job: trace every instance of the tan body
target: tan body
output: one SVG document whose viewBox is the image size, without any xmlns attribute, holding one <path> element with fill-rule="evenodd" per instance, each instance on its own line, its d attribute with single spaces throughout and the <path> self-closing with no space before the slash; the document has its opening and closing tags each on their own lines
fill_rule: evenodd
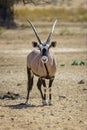
<svg viewBox="0 0 87 130">
<path fill-rule="evenodd" d="M 33 50 L 27 57 L 27 64 L 28 68 L 30 68 L 34 74 L 38 75 L 40 77 L 46 77 L 47 76 L 47 72 L 45 67 L 41 60 L 41 54 L 39 50 Z M 49 52 L 48 53 L 48 60 L 46 64 L 49 74 L 50 77 L 55 76 L 56 68 L 56 64 L 55 59 L 51 51 Z"/>
</svg>

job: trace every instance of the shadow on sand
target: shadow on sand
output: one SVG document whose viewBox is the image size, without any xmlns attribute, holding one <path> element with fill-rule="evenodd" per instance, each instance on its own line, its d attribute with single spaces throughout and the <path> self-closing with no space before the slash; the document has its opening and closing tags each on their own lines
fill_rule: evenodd
<svg viewBox="0 0 87 130">
<path fill-rule="evenodd" d="M 39 107 L 43 107 L 43 105 L 36 105 L 38 106 L 29 104 L 21 103 L 20 104 L 10 105 L 5 105 L 5 107 L 8 107 L 12 109 L 21 109 L 32 108 Z"/>
</svg>

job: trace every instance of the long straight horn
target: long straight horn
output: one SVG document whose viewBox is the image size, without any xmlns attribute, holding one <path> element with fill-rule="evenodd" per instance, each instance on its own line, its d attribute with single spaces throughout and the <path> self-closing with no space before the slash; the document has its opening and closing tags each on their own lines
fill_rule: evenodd
<svg viewBox="0 0 87 130">
<path fill-rule="evenodd" d="M 40 38 L 35 27 L 31 22 L 32 21 L 27 20 L 30 24 L 38 40 L 40 44 L 42 43 Z"/>
<path fill-rule="evenodd" d="M 50 33 L 46 42 L 48 45 L 49 43 L 51 38 L 56 24 L 57 22 L 57 20 L 56 20 L 53 25 Z"/>
</svg>

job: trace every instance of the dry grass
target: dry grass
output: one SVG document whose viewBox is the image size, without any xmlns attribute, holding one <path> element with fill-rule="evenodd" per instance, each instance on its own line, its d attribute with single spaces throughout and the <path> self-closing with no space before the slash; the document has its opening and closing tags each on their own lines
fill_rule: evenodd
<svg viewBox="0 0 87 130">
<path fill-rule="evenodd" d="M 87 21 L 87 9 L 85 8 L 80 7 L 76 9 L 70 8 L 72 9 L 58 8 L 50 7 L 52 8 L 44 8 L 46 9 L 42 8 L 37 8 L 33 9 L 25 8 L 15 9 L 14 14 L 15 12 L 15 18 L 20 20 L 24 20 L 26 18 L 32 19 L 32 21 L 41 21 L 46 20 L 44 21 L 49 21 L 53 19 L 57 19 L 61 21 L 65 21 L 76 22 L 81 21 L 79 22 Z"/>
</svg>

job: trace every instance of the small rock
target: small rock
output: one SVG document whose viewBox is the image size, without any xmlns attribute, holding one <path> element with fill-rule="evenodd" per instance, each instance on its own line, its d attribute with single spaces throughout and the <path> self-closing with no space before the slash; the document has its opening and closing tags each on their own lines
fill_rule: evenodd
<svg viewBox="0 0 87 130">
<path fill-rule="evenodd" d="M 84 84 L 85 83 L 84 80 L 81 80 L 77 83 L 80 84 Z"/>
<path fill-rule="evenodd" d="M 11 118 L 12 121 L 14 121 L 14 118 Z"/>
<path fill-rule="evenodd" d="M 87 89 L 87 88 L 83 88 L 83 91 L 86 91 Z"/>
<path fill-rule="evenodd" d="M 5 117 L 3 116 L 5 115 L 0 115 L 1 118 Z"/>
<path fill-rule="evenodd" d="M 17 86 L 21 86 L 21 83 L 18 83 Z"/>
<path fill-rule="evenodd" d="M 81 120 L 80 119 L 79 123 L 83 124 L 85 123 Z"/>
<path fill-rule="evenodd" d="M 48 125 L 47 128 L 50 128 L 50 125 Z"/>
<path fill-rule="evenodd" d="M 59 98 L 60 99 L 65 99 L 67 97 L 65 96 L 60 95 Z"/>
<path fill-rule="evenodd" d="M 10 99 L 14 100 L 15 99 L 19 99 L 20 97 L 20 95 L 18 94 L 13 93 L 8 91 L 7 93 L 1 96 L 0 95 L 0 99 Z"/>
<path fill-rule="evenodd" d="M 51 116 L 54 116 L 53 112 L 52 114 L 51 112 Z"/>
<path fill-rule="evenodd" d="M 42 128 L 40 127 L 38 127 L 38 130 L 42 130 Z"/>
<path fill-rule="evenodd" d="M 68 121 L 72 119 L 70 118 L 68 118 Z"/>
</svg>

